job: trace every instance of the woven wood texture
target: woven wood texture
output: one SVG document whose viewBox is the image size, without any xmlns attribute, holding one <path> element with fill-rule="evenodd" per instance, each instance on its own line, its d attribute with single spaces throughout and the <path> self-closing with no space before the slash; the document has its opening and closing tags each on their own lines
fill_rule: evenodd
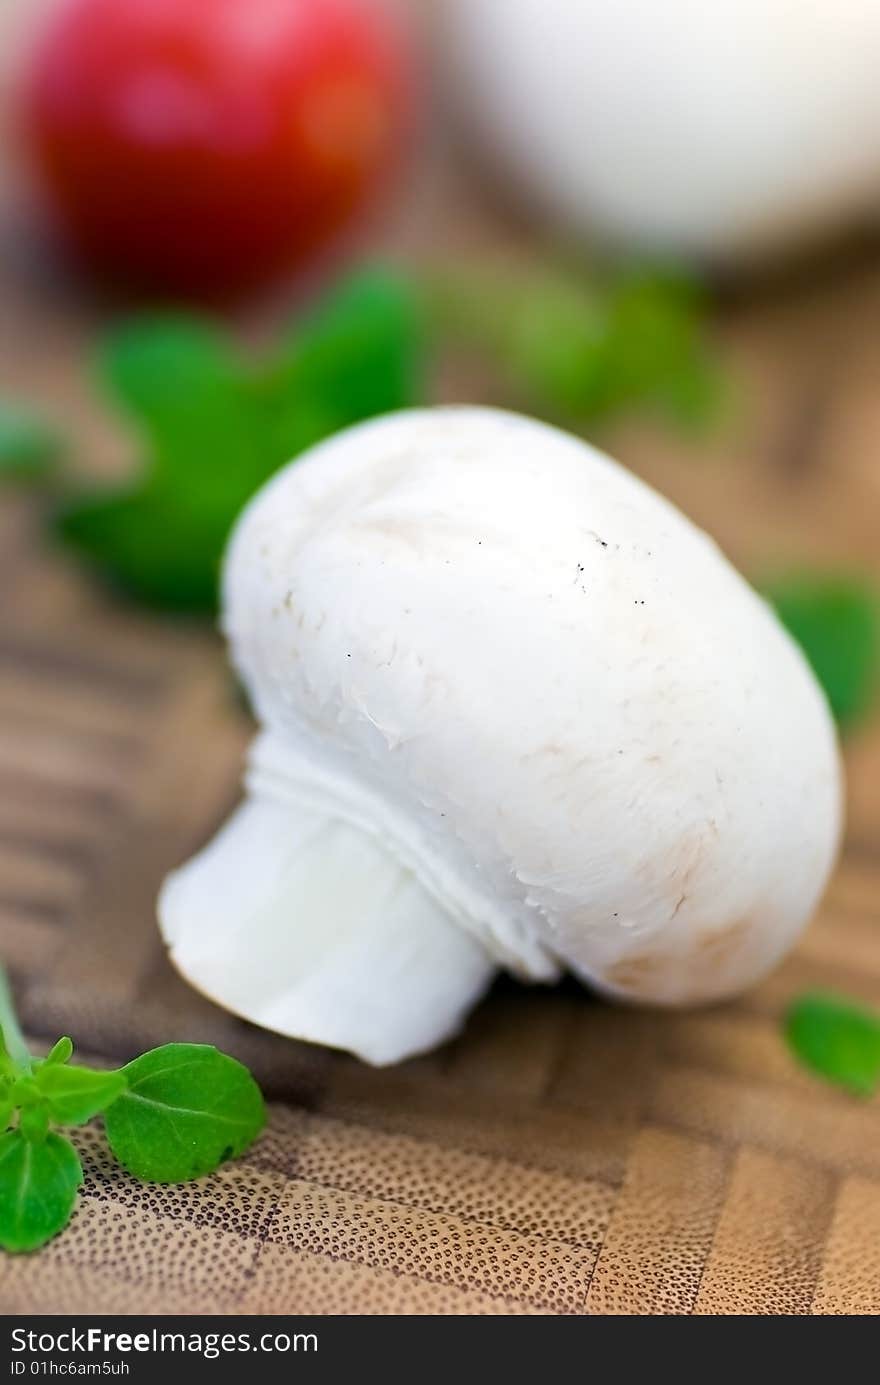
<svg viewBox="0 0 880 1385">
<path fill-rule="evenodd" d="M 169 968 L 155 928 L 154 899 L 163 874 L 205 839 L 235 800 L 248 723 L 236 703 L 218 640 L 198 628 L 164 623 L 115 604 L 40 541 L 37 515 L 26 502 L 3 497 L 0 515 L 0 946 L 35 1040 L 72 1032 L 84 1053 L 116 1061 L 169 1038 L 213 1041 L 251 1064 L 273 1102 L 270 1129 L 244 1160 L 193 1186 L 144 1189 L 110 1165 L 99 1130 L 79 1134 L 88 1181 L 70 1230 L 37 1256 L 0 1260 L 0 1310 L 61 1312 L 628 1313 L 872 1313 L 880 1311 L 880 1103 L 853 1101 L 796 1069 L 778 1032 L 784 1004 L 807 986 L 833 987 L 880 1006 L 880 729 L 869 724 L 848 746 L 850 821 L 846 853 L 820 914 L 792 958 L 738 1004 L 680 1016 L 621 1011 L 595 1001 L 571 983 L 550 992 L 501 983 L 456 1042 L 430 1057 L 385 1071 L 262 1033 L 230 1018 L 190 991 Z M 800 560 L 845 564 L 880 573 L 880 251 L 868 249 L 781 284 L 753 288 L 723 310 L 717 330 L 733 384 L 731 419 L 708 444 L 688 443 L 647 426 L 621 428 L 601 440 L 705 524 L 749 573 Z M 9 231 L 0 268 L 0 381 L 4 389 L 45 403 L 79 439 L 90 466 L 112 468 L 124 445 L 86 386 L 82 350 L 99 314 L 64 282 L 50 282 Z M 455 173 L 429 167 L 411 207 L 377 238 L 409 253 L 438 244 L 447 255 L 519 244 L 521 238 Z M 438 398 L 485 397 L 463 363 L 453 363 L 437 386 Z"/>
</svg>

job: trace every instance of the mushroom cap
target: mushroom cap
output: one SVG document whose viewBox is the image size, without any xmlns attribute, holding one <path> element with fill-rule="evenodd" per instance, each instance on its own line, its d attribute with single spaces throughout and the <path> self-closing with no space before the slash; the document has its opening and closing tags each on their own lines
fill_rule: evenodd
<svg viewBox="0 0 880 1385">
<path fill-rule="evenodd" d="M 275 476 L 244 511 L 229 547 L 224 576 L 224 622 L 233 657 L 263 727 L 251 760 L 249 790 L 328 814 L 380 842 L 460 927 L 476 937 L 495 962 L 528 977 L 553 977 L 563 966 L 610 993 L 651 1002 L 688 1003 L 724 997 L 750 984 L 778 960 L 810 917 L 832 867 L 841 831 L 841 772 L 834 728 L 823 696 L 798 647 L 709 538 L 648 486 L 588 444 L 538 422 L 489 409 L 458 407 L 400 413 L 356 427 L 315 448 Z"/>
<path fill-rule="evenodd" d="M 876 75 L 880 38 L 880 9 L 874 0 L 721 0 L 708 4 L 690 0 L 440 0 L 456 100 L 477 138 L 518 187 L 568 234 L 606 237 L 612 241 L 729 264 L 769 256 L 838 229 L 876 211 L 880 192 L 880 87 Z"/>
</svg>

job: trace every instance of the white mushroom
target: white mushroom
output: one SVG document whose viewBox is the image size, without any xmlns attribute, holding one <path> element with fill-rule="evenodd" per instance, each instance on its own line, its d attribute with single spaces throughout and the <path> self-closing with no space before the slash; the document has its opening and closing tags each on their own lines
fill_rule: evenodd
<svg viewBox="0 0 880 1385">
<path fill-rule="evenodd" d="M 634 0 L 440 0 L 457 105 L 468 114 L 472 131 L 520 188 L 568 234 L 593 236 L 728 264 L 774 253 L 870 215 L 880 206 L 880 9 L 875 0 Z"/>
<path fill-rule="evenodd" d="M 761 977 L 787 950 L 811 914 L 831 869 L 841 827 L 841 777 L 835 735 L 824 699 L 799 651 L 768 609 L 701 531 L 638 479 L 585 443 L 534 421 L 486 409 L 450 408 L 393 415 L 338 435 L 279 473 L 246 509 L 232 540 L 225 569 L 225 625 L 233 656 L 262 726 L 250 754 L 246 800 L 213 842 L 165 883 L 160 899 L 161 925 L 175 964 L 197 987 L 230 1009 L 272 1030 L 353 1051 L 377 1065 L 426 1050 L 455 1032 L 498 968 L 546 982 L 566 968 L 605 993 L 640 1001 L 686 1005 L 732 995 Z"/>
</svg>

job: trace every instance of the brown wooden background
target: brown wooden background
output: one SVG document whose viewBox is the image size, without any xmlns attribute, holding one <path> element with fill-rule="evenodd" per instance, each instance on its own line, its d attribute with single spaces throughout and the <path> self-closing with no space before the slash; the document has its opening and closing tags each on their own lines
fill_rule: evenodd
<svg viewBox="0 0 880 1385">
<path fill-rule="evenodd" d="M 72 1228 L 38 1256 L 0 1260 L 2 1312 L 741 1313 L 880 1312 L 880 1104 L 852 1100 L 795 1069 L 778 1035 L 785 1002 L 807 986 L 833 987 L 880 1005 L 880 720 L 860 731 L 848 748 L 850 821 L 846 854 L 820 915 L 791 960 L 738 1004 L 677 1017 L 614 1010 L 569 985 L 552 992 L 501 984 L 458 1041 L 430 1057 L 385 1071 L 251 1030 L 192 994 L 168 967 L 154 924 L 154 898 L 163 873 L 206 837 L 234 800 L 248 726 L 234 702 L 219 642 L 199 627 L 166 623 L 112 603 L 64 559 L 45 550 L 32 506 L 5 495 L 0 514 L 0 941 L 30 1033 L 46 1042 L 69 1030 L 85 1052 L 113 1061 L 170 1038 L 212 1040 L 251 1063 L 274 1100 L 271 1128 L 245 1160 L 194 1186 L 144 1189 L 109 1166 L 100 1131 L 81 1135 L 88 1180 Z M 708 442 L 690 443 L 646 425 L 620 427 L 599 439 L 707 526 L 749 573 L 809 560 L 880 572 L 880 246 L 866 243 L 725 299 L 717 314 L 717 336 L 737 398 L 729 422 Z M 110 308 L 83 293 L 31 245 L 9 178 L 0 216 L 0 394 L 31 399 L 57 417 L 87 468 L 112 471 L 132 447 L 88 385 L 88 347 Z M 533 252 L 530 234 L 493 203 L 460 159 L 437 147 L 421 160 L 410 193 L 373 235 L 383 251 L 414 258 Z M 454 361 L 435 385 L 438 398 L 484 398 L 484 384 Z M 242 332 L 258 338 L 285 308 L 276 303 L 240 322 Z"/>
</svg>

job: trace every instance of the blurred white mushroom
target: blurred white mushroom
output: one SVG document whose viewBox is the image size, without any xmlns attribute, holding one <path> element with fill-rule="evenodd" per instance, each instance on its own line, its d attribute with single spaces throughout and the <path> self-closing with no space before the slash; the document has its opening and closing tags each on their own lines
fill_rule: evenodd
<svg viewBox="0 0 880 1385">
<path fill-rule="evenodd" d="M 880 6 L 873 0 L 527 0 L 440 0 L 457 100 L 482 143 L 513 181 L 566 232 L 723 263 L 763 256 L 834 230 L 880 204 Z"/>
<path fill-rule="evenodd" d="M 604 992 L 641 1001 L 682 1004 L 725 997 L 754 982 L 784 954 L 810 915 L 829 875 L 840 832 L 841 777 L 835 735 L 823 697 L 799 651 L 769 610 L 702 532 L 639 480 L 585 443 L 534 421 L 486 409 L 453 408 L 393 415 L 338 435 L 279 473 L 246 509 L 232 540 L 225 569 L 225 628 L 262 727 L 251 751 L 246 800 L 210 846 L 166 881 L 158 906 L 174 963 L 197 987 L 233 1011 L 273 1030 L 354 1051 L 373 1063 L 388 1063 L 429 1048 L 456 1031 L 498 967 L 532 980 L 551 980 L 566 968 Z"/>
</svg>

